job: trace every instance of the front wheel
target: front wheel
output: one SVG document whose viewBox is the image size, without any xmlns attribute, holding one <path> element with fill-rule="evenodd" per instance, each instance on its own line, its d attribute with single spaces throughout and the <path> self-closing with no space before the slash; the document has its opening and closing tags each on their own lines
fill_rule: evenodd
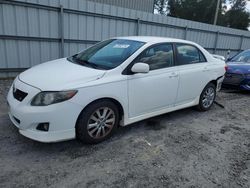
<svg viewBox="0 0 250 188">
<path fill-rule="evenodd" d="M 213 83 L 209 83 L 203 90 L 200 96 L 200 98 L 198 108 L 201 111 L 205 111 L 209 110 L 212 106 L 214 102 L 216 95 L 216 87 Z"/>
<path fill-rule="evenodd" d="M 110 137 L 113 134 L 117 127 L 119 122 L 119 113 L 118 109 L 116 105 L 110 101 L 106 100 L 102 101 L 99 101 L 95 103 L 91 104 L 85 109 L 83 111 L 79 117 L 77 122 L 76 129 L 76 138 L 85 143 L 93 144 L 101 142 L 106 139 Z"/>
</svg>

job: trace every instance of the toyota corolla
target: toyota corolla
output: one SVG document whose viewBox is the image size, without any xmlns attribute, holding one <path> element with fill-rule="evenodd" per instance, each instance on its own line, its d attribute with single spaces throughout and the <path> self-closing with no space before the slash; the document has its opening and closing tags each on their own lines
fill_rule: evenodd
<svg viewBox="0 0 250 188">
<path fill-rule="evenodd" d="M 9 91 L 7 99 L 9 106 L 9 117 L 22 135 L 41 142 L 54 142 L 76 138 L 86 143 L 98 143 L 108 138 L 114 133 L 118 126 L 125 126 L 138 121 L 165 113 L 193 106 L 197 106 L 202 112 L 210 109 L 223 80 L 225 71 L 225 63 L 213 57 L 203 48 L 198 44 L 184 40 L 155 37 L 118 37 L 101 42 L 73 56 L 52 61 L 35 66 L 20 74 L 14 81 Z"/>
</svg>

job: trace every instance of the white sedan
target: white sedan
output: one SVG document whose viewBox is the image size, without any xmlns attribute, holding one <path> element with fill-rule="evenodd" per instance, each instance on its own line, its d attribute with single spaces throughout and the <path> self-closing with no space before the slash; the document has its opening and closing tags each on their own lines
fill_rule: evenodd
<svg viewBox="0 0 250 188">
<path fill-rule="evenodd" d="M 203 111 L 209 110 L 215 99 L 216 93 L 220 88 L 225 72 L 225 63 L 212 57 L 205 49 L 195 43 L 183 40 L 155 37 L 119 37 L 103 41 L 73 56 L 52 61 L 35 66 L 20 74 L 14 81 L 9 91 L 7 99 L 9 106 L 9 116 L 14 125 L 18 128 L 20 133 L 28 138 L 42 142 L 54 142 L 76 138 L 86 143 L 98 143 L 110 137 L 115 131 L 119 125 L 124 126 L 148 118 L 169 112 L 189 107 L 196 106 Z"/>
</svg>

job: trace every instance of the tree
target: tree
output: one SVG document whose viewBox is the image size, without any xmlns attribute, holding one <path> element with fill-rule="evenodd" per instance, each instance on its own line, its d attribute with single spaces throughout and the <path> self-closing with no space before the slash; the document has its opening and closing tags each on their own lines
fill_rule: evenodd
<svg viewBox="0 0 250 188">
<path fill-rule="evenodd" d="M 229 0 L 229 1 L 232 5 L 231 9 L 235 10 L 239 10 L 244 11 L 246 6 L 247 2 L 246 0 Z"/>
<path fill-rule="evenodd" d="M 214 19 L 215 15 L 217 0 L 155 0 L 155 8 L 157 13 L 161 14 L 165 14 L 169 16 L 186 19 L 205 23 L 212 24 Z M 246 12 L 246 6 L 247 0 L 220 0 L 219 8 L 217 25 L 225 26 L 234 28 L 243 29 L 247 30 L 250 22 L 249 17 L 250 16 L 248 12 Z M 229 9 L 229 11 L 227 5 L 230 4 Z"/>
<path fill-rule="evenodd" d="M 249 25 L 250 21 L 249 16 L 250 18 L 250 14 L 245 10 L 246 8 L 246 0 L 230 0 L 230 3 L 232 3 L 232 7 L 225 13 L 225 22 L 226 26 L 233 28 L 241 29 L 245 30 L 248 30 Z"/>
<path fill-rule="evenodd" d="M 168 15 L 173 17 L 177 17 L 185 19 L 197 21 L 205 23 L 209 23 L 212 24 L 214 19 L 216 8 L 217 0 L 168 0 L 168 11 L 169 9 Z M 224 0 L 220 2 L 220 4 L 218 16 L 220 18 L 222 14 L 223 10 L 223 6 L 222 3 L 226 0 Z"/>
<path fill-rule="evenodd" d="M 161 14 L 165 14 L 168 12 L 166 11 L 167 5 L 166 7 L 167 0 L 154 0 L 154 8 L 157 13 Z"/>
</svg>

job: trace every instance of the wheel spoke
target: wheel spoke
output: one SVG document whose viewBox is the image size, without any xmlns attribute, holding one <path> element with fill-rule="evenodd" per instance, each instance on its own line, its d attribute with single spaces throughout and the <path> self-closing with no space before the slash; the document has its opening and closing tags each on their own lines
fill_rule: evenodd
<svg viewBox="0 0 250 188">
<path fill-rule="evenodd" d="M 105 135 L 106 131 L 105 133 L 105 129 L 104 125 L 101 129 L 102 131 L 102 135 Z"/>
<path fill-rule="evenodd" d="M 100 136 L 101 131 L 101 127 L 99 128 L 98 129 L 98 130 L 96 134 L 96 137 L 99 138 Z"/>
<path fill-rule="evenodd" d="M 109 112 L 106 116 L 105 118 L 108 119 L 113 113 L 113 111 L 109 111 Z"/>
<path fill-rule="evenodd" d="M 96 122 L 98 122 L 97 116 L 96 118 L 93 114 L 90 119 Z"/>
<path fill-rule="evenodd" d="M 207 105 L 207 99 L 204 103 L 205 108 Z"/>
<path fill-rule="evenodd" d="M 92 135 L 93 135 L 93 133 L 99 128 L 97 127 L 96 127 L 92 130 L 88 132 Z"/>
<path fill-rule="evenodd" d="M 112 119 L 108 119 L 104 122 L 107 123 L 113 123 L 115 120 L 115 118 L 110 118 Z"/>
<path fill-rule="evenodd" d="M 98 125 L 97 121 L 96 123 L 88 124 L 88 129 L 90 129 L 98 126 Z"/>
<path fill-rule="evenodd" d="M 99 119 L 102 117 L 99 109 L 98 111 L 97 109 L 96 113 Z"/>
<path fill-rule="evenodd" d="M 109 110 L 108 108 L 104 108 L 102 115 L 102 118 L 105 118 L 107 113 Z"/>
<path fill-rule="evenodd" d="M 112 125 L 106 124 L 106 122 L 104 126 L 110 129 L 111 127 L 112 129 Z"/>
</svg>

